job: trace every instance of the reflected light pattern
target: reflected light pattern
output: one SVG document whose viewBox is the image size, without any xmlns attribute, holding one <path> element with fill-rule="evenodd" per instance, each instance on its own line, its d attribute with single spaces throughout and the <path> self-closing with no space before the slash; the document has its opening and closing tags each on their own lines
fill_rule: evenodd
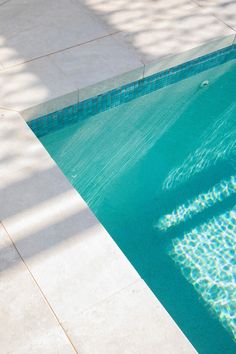
<svg viewBox="0 0 236 354">
<path fill-rule="evenodd" d="M 236 340 L 236 282 L 235 284 L 236 275 L 236 205 L 232 210 L 213 218 L 209 221 L 194 229 L 190 232 L 184 235 L 183 239 L 176 238 L 172 242 L 172 249 L 169 254 L 175 262 L 179 265 L 184 276 L 194 287 L 208 305 L 212 312 L 217 316 L 224 327 L 233 334 L 234 339 Z"/>
<path fill-rule="evenodd" d="M 179 167 L 172 170 L 170 172 L 163 184 L 163 190 L 169 190 L 189 180 L 193 176 L 199 173 L 205 169 L 215 165 L 219 161 L 228 160 L 234 167 L 236 152 L 236 119 L 235 117 L 236 103 L 232 103 L 222 114 L 219 119 L 207 129 L 201 138 L 202 143 L 200 145 L 197 149 L 189 154 L 185 160 Z"/>
<path fill-rule="evenodd" d="M 156 227 L 161 230 L 164 231 L 173 226 L 177 225 L 182 222 L 192 218 L 196 214 L 197 214 L 219 202 L 223 201 L 223 200 L 236 192 L 236 176 L 231 176 L 228 180 L 224 180 L 217 184 L 212 188 L 208 192 L 199 194 L 198 197 L 186 202 L 186 203 L 181 205 L 174 210 L 173 210 L 171 214 L 167 214 L 161 217 L 158 222 L 155 226 Z"/>
<path fill-rule="evenodd" d="M 95 213 L 101 204 L 109 189 L 124 174 L 146 155 L 179 118 L 191 103 L 191 98 L 195 89 L 189 89 L 186 95 L 179 96 L 176 102 L 176 90 L 170 91 L 169 89 L 168 103 L 163 98 L 165 95 L 165 91 L 158 94 L 158 100 L 156 94 L 151 94 L 147 97 L 145 96 L 130 104 L 125 104 L 113 110 L 112 114 L 108 111 L 97 115 L 87 120 L 81 121 L 74 125 L 69 126 L 41 138 L 41 142 L 45 145 L 75 188 L 79 190 L 81 195 L 86 197 L 86 201 Z"/>
</svg>

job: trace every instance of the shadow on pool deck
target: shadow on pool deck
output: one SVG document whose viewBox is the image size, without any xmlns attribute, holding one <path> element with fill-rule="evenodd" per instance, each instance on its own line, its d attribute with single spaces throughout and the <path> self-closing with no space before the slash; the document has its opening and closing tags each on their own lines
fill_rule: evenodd
<svg viewBox="0 0 236 354">
<path fill-rule="evenodd" d="M 173 1 L 169 3 L 161 2 L 155 3 L 151 1 L 147 4 L 141 1 L 137 3 L 122 1 L 111 2 L 107 1 L 71 1 L 69 7 L 67 1 L 56 2 L 57 8 L 47 2 L 42 1 L 37 3 L 27 2 L 15 5 L 15 1 L 2 1 L 0 14 L 2 31 L 0 54 L 1 52 L 0 63 L 6 70 L 0 71 L 0 83 L 2 81 L 2 88 L 0 98 L 0 107 L 12 106 L 21 109 L 26 106 L 34 105 L 38 100 L 47 101 L 55 93 L 51 92 L 66 79 L 70 81 L 70 77 L 63 74 L 62 80 L 51 75 L 51 66 L 47 67 L 46 62 L 41 62 L 42 68 L 41 73 L 37 66 L 38 57 L 53 57 L 52 48 L 54 52 L 64 52 L 67 44 L 66 38 L 60 38 L 56 29 L 60 25 L 60 21 L 65 25 L 64 30 L 71 32 L 74 41 L 70 46 L 78 48 L 97 40 L 97 33 L 88 33 L 87 38 L 82 40 L 78 31 L 88 30 L 87 25 L 82 20 L 82 26 L 72 15 L 73 9 L 76 13 L 83 12 L 89 20 L 93 19 L 96 27 L 101 30 L 100 35 L 110 36 L 114 33 L 120 32 L 124 33 L 123 45 L 134 53 L 141 60 L 151 60 L 157 56 L 161 56 L 181 50 L 188 49 L 190 44 L 203 40 L 205 31 L 202 31 L 201 17 L 206 16 L 210 29 L 212 24 L 215 31 L 214 36 L 221 35 L 221 26 L 217 29 L 213 26 L 215 19 L 212 15 L 208 18 L 208 13 L 197 13 L 193 10 L 199 8 L 190 1 L 184 0 L 180 2 Z M 39 204 L 48 200 L 48 194 L 44 201 L 43 193 L 38 193 L 37 184 L 32 185 L 32 191 L 29 175 L 25 180 L 16 182 L 1 191 L 2 208 L 8 210 L 3 212 L 2 219 L 13 218 L 24 209 L 35 208 L 35 201 L 30 200 L 26 207 L 23 201 L 11 205 L 11 201 L 18 194 L 22 196 L 33 192 L 37 194 L 37 200 Z M 37 252 L 41 252 L 46 249 L 46 245 L 37 243 L 32 249 L 32 254 L 28 253 L 27 257 L 35 256 Z M 87 65 L 81 68 L 86 71 L 90 68 L 90 59 L 92 67 L 99 53 L 91 51 Z M 8 154 L 1 159 L 1 164 L 14 164 L 14 156 L 9 149 Z M 45 30 L 46 36 L 50 37 L 51 43 L 45 42 L 44 33 L 35 37 L 38 28 L 43 31 L 43 26 L 49 26 L 49 31 Z M 51 169 L 40 172 L 42 181 L 52 173 Z M 28 236 L 17 241 L 19 245 L 29 243 L 32 239 Z M 56 16 L 57 12 L 65 16 L 55 23 L 52 14 Z M 73 221 L 74 215 L 70 215 L 63 221 L 66 225 Z M 64 235 L 53 241 L 48 247 L 63 241 Z M 49 192 L 52 199 L 60 192 L 56 189 Z M 189 22 L 193 23 L 192 31 L 187 31 Z M 13 12 L 18 12 L 13 24 Z M 68 84 L 67 91 L 71 91 L 73 87 Z M 78 66 L 80 63 L 80 52 L 78 52 Z M 91 226 L 84 224 L 81 230 Z M 70 18 L 71 13 L 71 21 L 63 22 L 66 19 Z M 12 136 L 13 132 L 5 132 Z M 37 234 L 33 233 L 36 241 Z M 116 60 L 111 56 L 109 60 Z M 53 226 L 46 226 L 46 230 Z M 32 52 L 28 51 L 31 45 Z M 55 80 L 52 87 L 50 83 Z M 48 75 L 51 80 L 46 80 Z"/>
<path fill-rule="evenodd" d="M 150 62 L 181 51 L 187 51 L 204 42 L 222 35 L 223 25 L 213 17 L 202 11 L 190 1 L 172 1 L 170 5 L 165 2 L 142 1 L 138 2 L 116 1 L 50 1 L 27 1 L 14 8 L 16 1 L 11 0 L 0 2 L 0 107 L 20 111 L 63 95 L 76 91 L 80 88 L 131 70 Z M 52 183 L 58 168 L 50 167 L 40 170 L 40 165 L 36 173 L 31 173 L 29 169 L 25 168 L 8 172 L 1 181 L 0 198 L 0 217 L 10 236 L 14 235 L 14 244 L 26 263 L 31 262 L 36 265 L 40 281 L 46 277 L 46 267 L 38 270 L 40 262 L 50 262 L 50 253 L 53 248 L 60 251 L 60 261 L 64 260 L 61 245 L 67 244 L 69 249 L 73 249 L 73 241 L 79 238 L 81 242 L 81 249 L 89 256 L 90 251 L 83 245 L 83 239 L 94 238 L 93 230 L 99 225 L 96 219 L 92 217 L 85 205 L 78 211 L 74 206 L 69 183 L 63 181 L 63 194 L 60 183 Z M 6 271 L 15 264 L 4 258 L 8 251 L 8 246 L 0 249 L 1 271 Z M 9 147 L 8 156 L 0 157 L 1 164 L 14 164 L 14 155 Z M 122 273 L 115 280 L 104 277 L 104 282 L 108 279 L 112 284 L 121 282 Z M 52 282 L 57 280 L 53 277 L 57 269 L 55 264 L 50 274 Z M 67 266 L 65 258 L 64 264 L 57 270 L 62 273 Z M 109 251 L 97 253 L 105 260 Z M 87 261 L 96 265 L 97 259 L 92 257 Z M 114 52 L 112 44 L 103 44 L 110 39 L 114 46 Z M 48 286 L 47 290 L 49 294 L 53 286 Z M 95 22 L 95 31 L 90 30 Z M 63 207 L 65 195 L 67 203 Z M 98 49 L 106 46 L 103 52 Z M 118 269 L 112 264 L 114 272 Z M 209 33 L 205 30 L 209 25 Z M 65 291 L 63 302 L 67 295 Z M 57 17 L 58 12 L 63 15 Z M 76 256 L 73 252 L 74 261 Z M 109 263 L 104 261 L 105 266 Z"/>
<path fill-rule="evenodd" d="M 124 0 L 110 2 L 109 0 L 68 1 L 63 0 L 50 2 L 42 0 L 37 2 L 27 1 L 22 5 L 11 0 L 1 5 L 0 20 L 1 25 L 0 48 L 0 84 L 3 88 L 0 94 L 0 107 L 23 111 L 42 103 L 70 93 L 74 93 L 68 101 L 77 99 L 77 90 L 103 80 L 140 68 L 154 60 L 161 60 L 165 57 L 196 48 L 205 43 L 226 35 L 234 35 L 232 30 L 191 0 L 173 0 L 169 3 L 162 1 L 155 2 L 151 1 L 128 2 Z M 172 66 L 170 58 L 168 66 Z"/>
</svg>

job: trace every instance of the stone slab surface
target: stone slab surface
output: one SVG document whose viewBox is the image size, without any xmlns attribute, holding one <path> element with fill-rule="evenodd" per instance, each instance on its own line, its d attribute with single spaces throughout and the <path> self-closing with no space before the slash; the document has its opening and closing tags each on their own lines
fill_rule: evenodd
<svg viewBox="0 0 236 354">
<path fill-rule="evenodd" d="M 61 70 L 52 63 L 50 57 L 45 57 L 38 60 L 15 66 L 0 72 L 0 108 L 6 108 L 18 111 L 20 112 L 30 107 L 33 107 L 41 103 L 54 100 L 62 95 L 64 97 L 59 99 L 66 105 L 70 105 L 70 102 L 75 103 L 78 99 L 78 94 L 76 91 L 76 87 L 73 81 L 69 80 Z"/>
<path fill-rule="evenodd" d="M 49 113 L 92 96 L 141 78 L 167 67 L 175 65 L 229 45 L 233 43 L 236 32 L 234 25 L 234 13 L 235 2 L 228 0 L 207 1 L 175 0 L 165 1 L 141 0 L 128 2 L 124 0 L 61 0 L 57 1 L 37 0 L 11 0 L 1 4 L 0 19 L 0 108 L 15 110 L 23 114 L 26 120 Z"/>
<path fill-rule="evenodd" d="M 223 22 L 224 23 L 229 26 L 236 31 L 236 1 L 234 0 L 195 0 L 195 2 L 206 10 L 209 14 L 213 15 Z"/>
<path fill-rule="evenodd" d="M 0 110 L 0 178 L 5 174 L 13 174 L 19 170 L 25 167 L 36 166 L 44 159 L 50 157 L 46 151 L 40 142 L 36 138 L 32 131 L 28 128 L 25 122 L 19 116 L 16 112 L 6 111 Z"/>
<path fill-rule="evenodd" d="M 181 53 L 197 47 L 218 38 L 235 34 L 230 27 L 223 23 L 192 1 L 180 0 L 171 0 L 167 1 L 163 0 L 156 1 L 150 0 L 140 0 L 133 2 L 129 2 L 122 0 L 111 2 L 107 0 L 102 1 L 98 0 L 80 0 L 84 3 L 110 28 L 115 28 L 121 32 L 120 37 L 132 48 L 136 51 L 145 64 L 155 60 L 156 61 L 166 56 Z"/>
<path fill-rule="evenodd" d="M 34 353 L 35 354 L 44 353 L 57 354 L 71 354 L 75 352 L 64 332 L 52 312 L 50 308 L 42 296 L 39 290 L 10 240 L 1 223 L 0 224 L 0 310 L 1 326 L 0 333 L 1 353 L 22 354 Z"/>
<path fill-rule="evenodd" d="M 169 55 L 164 57 L 157 61 L 152 61 L 145 65 L 144 73 L 144 77 L 149 76 L 155 73 L 175 66 L 194 59 L 207 54 L 210 52 L 213 52 L 231 45 L 233 42 L 236 35 L 232 34 L 227 36 L 212 40 L 209 44 L 208 42 L 192 49 L 183 52 L 175 55 Z"/>
<path fill-rule="evenodd" d="M 162 306 L 141 279 L 134 284 L 124 289 L 102 302 L 81 314 L 78 321 L 78 326 L 74 326 L 71 336 L 74 339 L 78 338 L 78 344 L 81 354 L 88 354 L 92 353 L 101 354 L 107 353 L 118 354 L 122 353 L 133 354 L 192 354 L 196 352 L 189 342 L 186 341 L 179 329 Z"/>
<path fill-rule="evenodd" d="M 13 65 L 22 63 L 58 51 L 60 51 L 73 46 L 77 46 L 81 44 L 109 34 L 102 22 L 84 7 L 75 0 L 29 0 L 25 1 L 19 0 L 11 0 L 1 6 L 0 17 L 0 62 L 5 69 Z"/>
<path fill-rule="evenodd" d="M 109 78 L 117 76 L 127 72 L 133 71 L 132 80 L 138 80 L 143 73 L 143 65 L 136 55 L 132 55 L 132 51 L 121 42 L 117 41 L 115 35 L 85 44 L 81 46 L 27 63 L 15 66 L 0 72 L 0 107 L 10 108 L 21 112 L 25 112 L 23 116 L 41 115 L 46 113 L 72 104 L 78 102 L 78 88 L 83 88 Z M 48 102 L 46 106 L 41 103 Z"/>
</svg>

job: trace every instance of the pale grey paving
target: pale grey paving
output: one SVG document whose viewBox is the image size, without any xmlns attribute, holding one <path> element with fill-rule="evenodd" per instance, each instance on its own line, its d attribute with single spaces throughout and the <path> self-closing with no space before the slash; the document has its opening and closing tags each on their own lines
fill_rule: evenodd
<svg viewBox="0 0 236 354">
<path fill-rule="evenodd" d="M 171 0 L 167 1 L 163 0 L 156 1 L 150 0 L 139 0 L 134 2 L 130 1 L 120 0 L 112 2 L 108 0 L 79 0 L 84 4 L 100 18 L 110 28 L 115 28 L 120 31 L 124 41 L 136 51 L 145 64 L 163 57 L 192 49 L 212 40 L 229 35 L 234 33 L 231 29 L 220 21 L 193 2 L 186 0 Z"/>
<path fill-rule="evenodd" d="M 32 131 L 27 127 L 25 122 L 21 119 L 17 113 L 9 111 L 4 111 L 0 109 L 0 178 L 5 174 L 13 174 L 24 167 L 37 166 L 40 162 L 42 160 L 49 157 L 46 151 L 41 144 L 35 137 Z"/>
<path fill-rule="evenodd" d="M 91 353 L 102 354 L 107 353 L 118 354 L 122 353 L 133 354 L 196 354 L 196 350 L 188 344 L 178 328 L 160 303 L 141 279 L 135 283 L 115 294 L 109 298 L 86 311 L 81 314 L 78 319 L 78 326 L 73 326 L 71 336 L 78 345 L 82 353 Z M 63 324 L 67 329 L 67 323 Z"/>
<path fill-rule="evenodd" d="M 194 0 L 197 4 L 205 9 L 209 13 L 213 15 L 236 31 L 236 1 L 234 0 Z"/>
<path fill-rule="evenodd" d="M 99 20 L 98 20 L 82 6 L 78 6 L 77 1 L 69 0 L 30 0 L 26 1 L 16 0 L 12 0 L 1 7 L 0 18 L 0 39 L 1 43 L 0 52 L 1 63 L 5 68 L 42 56 L 73 46 L 110 34 Z"/>
<path fill-rule="evenodd" d="M 122 0 L 54 0 L 49 2 L 45 0 L 12 0 L 1 6 L 0 21 L 0 107 L 20 111 L 27 120 L 59 109 L 68 105 L 129 82 L 140 79 L 145 69 L 145 76 L 160 70 L 232 44 L 236 33 L 226 18 L 224 22 L 216 16 L 212 9 L 212 2 L 208 1 L 204 6 L 190 0 L 161 0 L 157 1 L 147 0 L 130 1 Z"/>
<path fill-rule="evenodd" d="M 0 316 L 1 320 L 0 337 L 0 353 L 25 354 L 31 353 L 37 354 L 41 353 L 58 354 L 62 354 L 66 353 L 71 354 L 75 352 L 63 330 L 54 316 L 51 310 L 21 259 L 1 223 L 0 224 Z"/>
<path fill-rule="evenodd" d="M 74 103 L 78 101 L 78 87 L 82 88 L 100 81 L 138 69 L 138 71 L 132 76 L 132 80 L 138 80 L 143 73 L 143 65 L 136 55 L 133 55 L 132 50 L 127 47 L 121 42 L 116 41 L 113 37 L 108 37 L 62 52 L 27 63 L 15 66 L 0 72 L 0 87 L 4 88 L 0 93 L 0 106 L 14 109 L 21 112 L 26 111 L 31 108 L 31 116 L 37 108 L 37 116 L 41 113 L 40 107 L 34 107 L 46 101 L 48 102 L 48 108 L 53 111 L 60 105 L 66 106 Z M 41 109 L 45 108 L 41 104 Z"/>
</svg>

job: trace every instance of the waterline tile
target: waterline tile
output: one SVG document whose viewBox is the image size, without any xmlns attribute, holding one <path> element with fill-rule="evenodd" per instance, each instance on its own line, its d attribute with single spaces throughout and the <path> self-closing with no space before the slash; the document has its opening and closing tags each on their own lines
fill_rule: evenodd
<svg viewBox="0 0 236 354">
<path fill-rule="evenodd" d="M 230 46 L 214 52 L 157 73 L 134 82 L 128 84 L 91 98 L 87 99 L 72 106 L 67 107 L 59 111 L 33 120 L 28 123 L 31 128 L 37 136 L 43 136 L 49 132 L 60 128 L 67 124 L 71 124 L 93 115 L 117 106 L 121 104 L 172 84 L 187 78 L 236 58 L 236 48 L 234 44 Z"/>
</svg>

